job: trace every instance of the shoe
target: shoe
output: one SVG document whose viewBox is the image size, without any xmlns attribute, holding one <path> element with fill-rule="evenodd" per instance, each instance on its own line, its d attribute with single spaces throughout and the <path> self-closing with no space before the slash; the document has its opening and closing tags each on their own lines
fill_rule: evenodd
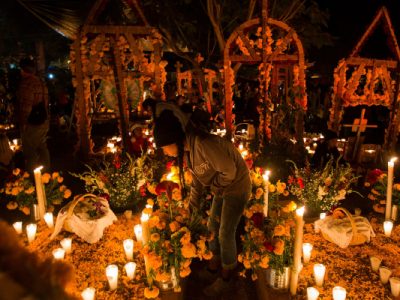
<svg viewBox="0 0 400 300">
<path fill-rule="evenodd" d="M 206 267 L 201 269 L 197 272 L 197 279 L 202 282 L 204 283 L 208 283 L 209 284 L 213 282 L 218 278 L 219 274 L 219 272 L 218 271 L 212 272 Z"/>
<path fill-rule="evenodd" d="M 234 288 L 234 281 L 235 280 L 231 279 L 228 281 L 224 280 L 222 277 L 218 277 L 212 284 L 206 287 L 203 291 L 204 294 L 209 297 L 218 297 L 231 290 Z"/>
</svg>

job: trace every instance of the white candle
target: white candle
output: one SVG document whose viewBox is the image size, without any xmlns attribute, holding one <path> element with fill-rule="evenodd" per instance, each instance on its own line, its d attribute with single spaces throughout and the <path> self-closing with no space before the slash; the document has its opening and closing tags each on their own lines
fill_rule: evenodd
<svg viewBox="0 0 400 300">
<path fill-rule="evenodd" d="M 135 275 L 136 267 L 136 263 L 132 262 L 128 262 L 130 263 L 125 264 L 125 266 L 124 266 L 127 276 L 129 279 L 133 279 Z"/>
<path fill-rule="evenodd" d="M 134 226 L 134 231 L 136 238 L 136 239 L 138 242 L 142 242 L 142 225 L 138 224 Z"/>
<path fill-rule="evenodd" d="M 243 148 L 244 148 L 242 143 L 238 145 L 240 146 L 238 147 L 240 152 L 241 150 L 242 152 Z"/>
<path fill-rule="evenodd" d="M 383 225 L 384 229 L 384 232 L 385 236 L 390 237 L 391 235 L 391 234 L 393 227 L 393 222 L 391 221 L 385 221 Z"/>
<path fill-rule="evenodd" d="M 301 256 L 303 240 L 303 229 L 304 223 L 303 219 L 304 211 L 304 207 L 296 209 L 296 214 L 295 218 L 296 222 L 295 232 L 294 251 L 293 265 L 292 272 L 290 280 L 290 291 L 292 296 L 296 295 L 297 292 L 298 278 L 301 268 Z"/>
<path fill-rule="evenodd" d="M 22 224 L 24 224 L 20 221 L 13 223 L 13 226 L 15 230 L 17 233 L 17 234 L 21 234 L 22 232 Z"/>
<path fill-rule="evenodd" d="M 36 191 L 38 204 L 38 208 L 39 218 L 43 218 L 46 210 L 46 199 L 45 190 L 42 181 L 42 176 L 41 171 L 43 167 L 44 166 L 37 167 L 39 168 L 34 169 L 34 175 Z"/>
<path fill-rule="evenodd" d="M 48 212 L 44 214 L 44 219 L 46 223 L 49 228 L 53 228 L 54 226 L 54 221 L 53 214 L 50 212 Z"/>
<path fill-rule="evenodd" d="M 94 300 L 95 298 L 95 290 L 96 292 L 95 288 L 89 287 L 82 291 L 81 295 L 83 300 Z"/>
<path fill-rule="evenodd" d="M 66 254 L 68 254 L 72 252 L 72 239 L 70 238 L 64 238 L 64 239 L 60 241 L 60 243 L 62 247 L 65 251 Z"/>
<path fill-rule="evenodd" d="M 117 265 L 108 265 L 106 269 L 106 274 L 108 281 L 110 289 L 110 290 L 114 290 L 117 288 L 118 284 L 118 269 Z"/>
<path fill-rule="evenodd" d="M 380 279 L 383 284 L 389 283 L 388 282 L 390 277 L 392 273 L 392 272 L 389 268 L 385 267 L 380 267 L 379 270 Z"/>
<path fill-rule="evenodd" d="M 263 212 L 265 217 L 268 217 L 269 201 L 269 181 L 270 171 L 268 170 L 266 170 L 263 176 L 264 181 L 265 185 L 264 192 L 264 205 Z"/>
<path fill-rule="evenodd" d="M 141 217 L 142 233 L 142 240 L 143 244 L 146 244 L 148 241 L 150 237 L 150 229 L 148 225 L 149 217 L 150 217 L 149 214 L 143 213 L 142 213 Z"/>
<path fill-rule="evenodd" d="M 397 159 L 398 158 L 394 157 L 388 162 L 388 168 L 387 187 L 386 207 L 385 214 L 385 219 L 388 220 L 391 218 L 392 200 L 393 179 L 394 169 L 394 163 Z"/>
<path fill-rule="evenodd" d="M 326 213 L 320 213 L 320 218 L 321 220 L 326 218 Z"/>
<path fill-rule="evenodd" d="M 342 287 L 338 286 L 335 286 L 332 290 L 333 300 L 345 300 L 346 298 L 346 289 Z"/>
<path fill-rule="evenodd" d="M 28 242 L 30 243 L 34 241 L 36 234 L 37 229 L 37 225 L 35 224 L 28 224 L 26 227 Z"/>
<path fill-rule="evenodd" d="M 53 249 L 52 253 L 55 260 L 63 260 L 65 256 L 65 250 L 62 248 L 58 248 L 54 250 Z"/>
<path fill-rule="evenodd" d="M 308 263 L 310 261 L 311 253 L 313 246 L 312 244 L 308 243 L 303 243 L 302 250 L 303 248 L 303 261 L 304 263 Z"/>
<path fill-rule="evenodd" d="M 391 292 L 394 297 L 396 297 L 400 296 L 400 278 L 395 277 L 391 277 L 393 278 L 390 278 L 390 282 Z"/>
<path fill-rule="evenodd" d="M 322 264 L 315 264 L 313 269 L 314 271 L 314 275 L 315 281 L 317 286 L 322 287 L 324 282 L 325 271 L 326 269 L 324 265 Z"/>
<path fill-rule="evenodd" d="M 319 295 L 319 292 L 316 288 L 312 287 L 308 287 L 307 290 L 307 300 L 317 300 Z"/>
<path fill-rule="evenodd" d="M 131 239 L 127 239 L 123 241 L 123 245 L 126 256 L 128 261 L 130 261 L 134 258 L 133 257 L 134 241 Z"/>
<path fill-rule="evenodd" d="M 374 272 L 378 272 L 379 270 L 380 265 L 382 261 L 383 260 L 377 257 L 371 256 L 370 259 L 371 267 Z"/>
</svg>

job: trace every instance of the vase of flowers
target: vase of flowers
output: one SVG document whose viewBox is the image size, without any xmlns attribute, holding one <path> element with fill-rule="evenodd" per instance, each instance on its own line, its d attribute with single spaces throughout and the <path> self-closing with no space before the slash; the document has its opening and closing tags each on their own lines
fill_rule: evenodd
<svg viewBox="0 0 400 300">
<path fill-rule="evenodd" d="M 290 276 L 290 267 L 286 266 L 281 271 L 277 269 L 269 268 L 266 271 L 266 284 L 270 287 L 274 289 L 282 290 L 286 290 L 289 288 Z"/>
</svg>

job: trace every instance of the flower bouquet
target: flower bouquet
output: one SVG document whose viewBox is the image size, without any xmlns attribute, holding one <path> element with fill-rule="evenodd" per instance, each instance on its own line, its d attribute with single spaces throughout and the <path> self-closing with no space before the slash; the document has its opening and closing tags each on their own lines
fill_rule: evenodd
<svg viewBox="0 0 400 300">
<path fill-rule="evenodd" d="M 13 170 L 8 182 L 6 182 L 4 188 L 0 189 L 0 193 L 5 194 L 5 199 L 7 202 L 7 209 L 12 210 L 19 209 L 26 215 L 30 215 L 32 205 L 37 202 L 36 199 L 36 192 L 34 182 L 30 179 L 30 175 L 28 172 L 24 172 L 17 168 Z M 71 192 L 64 184 L 62 186 L 63 178 L 57 171 L 52 174 L 46 173 L 42 174 L 42 183 L 44 184 L 47 202 L 47 208 L 52 211 L 53 205 L 60 205 L 64 199 L 71 197 Z"/>
<path fill-rule="evenodd" d="M 146 182 L 151 181 L 153 177 L 154 163 L 149 156 L 145 155 L 134 160 L 128 155 L 122 158 L 118 155 L 115 155 L 112 162 L 103 161 L 97 170 L 87 165 L 88 170 L 80 174 L 76 174 L 72 173 L 72 175 L 79 178 L 85 182 L 86 191 L 103 197 L 109 200 L 111 208 L 117 210 L 132 209 L 137 210 L 140 203 L 143 199 L 142 194 L 143 186 L 146 186 Z"/>
<path fill-rule="evenodd" d="M 189 199 L 183 199 L 179 185 L 171 181 L 163 181 L 154 189 L 158 196 L 154 204 L 151 198 L 147 203 L 154 206 L 154 212 L 151 208 L 147 208 L 143 211 L 150 215 L 149 221 L 150 235 L 149 241 L 145 244 L 141 250 L 147 259 L 150 271 L 148 280 L 150 287 L 145 290 L 145 297 L 152 298 L 156 293 L 153 291 L 159 289 L 153 285 L 153 280 L 157 283 L 172 281 L 175 291 L 180 291 L 180 279 L 188 276 L 191 272 L 190 266 L 193 258 L 206 259 L 211 259 L 212 253 L 207 247 L 206 243 L 211 238 L 207 232 L 206 221 L 196 212 L 189 213 Z"/>
<path fill-rule="evenodd" d="M 265 188 L 260 169 L 251 170 L 252 186 L 252 194 L 244 213 L 245 219 L 245 234 L 241 236 L 243 244 L 243 249 L 238 257 L 238 261 L 242 263 L 245 269 L 241 274 L 243 277 L 249 269 L 252 273 L 252 279 L 257 280 L 257 270 L 271 268 L 281 273 L 285 267 L 289 266 L 292 262 L 293 226 L 293 212 L 297 207 L 295 203 L 280 199 L 283 196 L 287 196 L 288 192 L 284 183 L 279 181 L 275 184 L 269 184 L 270 214 L 271 218 L 266 219 L 263 214 L 264 200 L 263 194 Z"/>
<path fill-rule="evenodd" d="M 353 171 L 350 165 L 341 165 L 331 159 L 322 170 L 312 170 L 310 166 L 300 169 L 294 164 L 296 163 L 290 161 L 294 166 L 294 172 L 293 176 L 289 176 L 288 184 L 290 193 L 296 196 L 299 202 L 306 206 L 306 212 L 316 215 L 324 211 L 330 211 L 334 208 L 340 205 L 340 201 L 344 200 L 347 194 L 354 192 L 351 188 L 352 184 L 357 182 L 358 177 L 353 175 Z"/>
</svg>

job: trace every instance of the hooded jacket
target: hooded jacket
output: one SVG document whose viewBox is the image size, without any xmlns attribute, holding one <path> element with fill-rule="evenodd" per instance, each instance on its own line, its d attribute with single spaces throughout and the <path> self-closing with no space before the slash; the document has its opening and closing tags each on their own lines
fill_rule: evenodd
<svg viewBox="0 0 400 300">
<path fill-rule="evenodd" d="M 230 141 L 215 135 L 208 135 L 203 137 L 187 134 L 187 143 L 189 150 L 188 158 L 190 170 L 192 170 L 193 178 L 190 195 L 191 203 L 198 207 L 200 204 L 200 198 L 203 191 L 204 187 L 210 187 L 215 194 L 223 196 L 230 195 L 243 194 L 243 191 L 249 191 L 251 187 L 251 182 L 248 168 L 245 162 L 239 152 Z"/>
</svg>

